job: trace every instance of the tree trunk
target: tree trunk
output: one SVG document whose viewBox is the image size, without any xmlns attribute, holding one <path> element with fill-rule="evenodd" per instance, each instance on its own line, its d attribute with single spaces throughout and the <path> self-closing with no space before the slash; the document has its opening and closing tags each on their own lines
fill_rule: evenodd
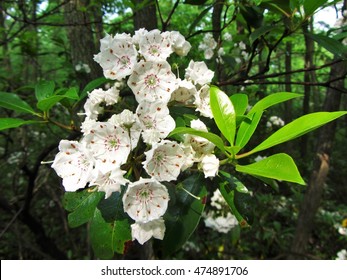
<svg viewBox="0 0 347 280">
<path fill-rule="evenodd" d="M 291 72 L 292 68 L 292 44 L 290 41 L 286 42 L 285 65 L 285 72 L 287 73 L 285 76 L 285 90 L 286 92 L 290 92 L 292 91 L 291 78 L 291 74 L 288 74 Z M 292 102 L 291 100 L 284 102 L 285 110 L 284 119 L 285 123 L 287 123 L 291 122 L 293 118 L 292 113 Z"/>
<path fill-rule="evenodd" d="M 137 7 L 133 10 L 134 16 L 134 29 L 137 30 L 141 28 L 146 28 L 144 29 L 150 30 L 157 29 L 158 27 L 157 23 L 156 10 L 155 1 L 151 1 L 146 5 L 137 9 L 143 2 L 142 0 L 135 0 L 136 4 L 137 2 Z"/>
<path fill-rule="evenodd" d="M 292 259 L 302 258 L 305 253 L 308 245 L 311 232 L 314 227 L 314 219 L 321 201 L 323 191 L 329 169 L 329 164 L 336 127 L 336 121 L 335 121 L 320 128 L 316 150 L 316 155 L 307 191 L 304 197 L 299 214 L 296 230 L 291 250 L 293 254 Z M 339 110 L 341 99 L 341 93 L 333 88 L 344 89 L 344 79 L 341 79 L 331 84 L 332 88 L 328 89 L 324 105 L 324 111 L 334 111 Z M 330 80 L 347 74 L 347 66 L 345 62 L 341 62 L 331 67 Z"/>
<path fill-rule="evenodd" d="M 70 0 L 65 6 L 65 21 L 70 25 L 68 28 L 68 38 L 70 43 L 71 61 L 75 70 L 76 76 L 81 88 L 84 88 L 86 84 L 92 80 L 102 76 L 102 69 L 93 59 L 94 54 L 98 53 L 94 39 L 92 27 L 92 11 L 88 8 L 89 0 Z M 84 64 L 89 66 L 90 70 L 76 70 L 76 65 L 82 65 Z"/>
<path fill-rule="evenodd" d="M 309 20 L 309 21 L 304 24 L 302 28 L 303 30 L 305 42 L 305 63 L 304 67 L 307 69 L 313 66 L 314 46 L 314 41 L 308 36 L 305 34 L 309 33 L 309 23 L 312 19 Z M 311 75 L 309 71 L 305 71 L 304 74 L 304 83 L 305 81 L 304 90 L 303 113 L 304 115 L 309 113 L 310 111 L 310 99 L 312 86 L 308 83 L 312 82 Z M 301 143 L 300 147 L 301 147 L 300 153 L 302 158 L 305 158 L 307 154 L 307 150 L 308 138 L 305 134 L 301 139 Z"/>
</svg>

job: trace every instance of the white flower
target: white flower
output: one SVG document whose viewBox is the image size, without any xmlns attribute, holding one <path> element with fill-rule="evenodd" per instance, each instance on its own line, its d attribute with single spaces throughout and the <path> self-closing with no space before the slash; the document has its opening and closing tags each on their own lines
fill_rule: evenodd
<svg viewBox="0 0 347 280">
<path fill-rule="evenodd" d="M 165 186 L 160 183 L 154 179 L 146 179 L 140 178 L 140 180 L 130 184 L 129 185 L 127 190 L 123 197 L 123 202 L 124 210 L 131 218 L 137 222 L 146 223 L 155 220 L 159 219 L 165 213 L 168 206 L 169 196 L 168 192 Z"/>
<path fill-rule="evenodd" d="M 195 62 L 191 60 L 186 70 L 185 77 L 186 79 L 191 80 L 192 80 L 194 84 L 198 84 L 201 85 L 207 84 L 211 82 L 214 75 L 214 72 L 208 69 L 206 64 L 204 63 L 206 62 Z"/>
<path fill-rule="evenodd" d="M 129 86 L 132 90 L 138 103 L 145 101 L 154 102 L 161 102 L 166 103 L 171 99 L 171 94 L 176 88 L 176 79 L 175 75 L 171 72 L 171 68 L 169 64 L 165 61 L 159 62 L 155 62 L 151 61 L 147 62 L 141 61 L 136 65 L 132 74 L 129 78 L 128 83 Z"/>
<path fill-rule="evenodd" d="M 211 154 L 207 155 L 205 155 L 202 157 L 201 166 L 203 170 L 206 179 L 207 177 L 211 178 L 216 176 L 218 172 L 219 166 L 219 160 L 215 155 Z"/>
<path fill-rule="evenodd" d="M 175 121 L 170 115 L 169 109 L 165 103 L 153 103 L 145 101 L 140 103 L 136 111 L 136 113 L 140 122 L 140 125 L 143 131 L 142 133 L 142 137 L 145 143 L 152 144 L 158 142 L 162 139 L 166 137 L 175 127 Z"/>
<path fill-rule="evenodd" d="M 86 118 L 81 124 L 81 131 L 84 135 L 89 134 L 92 129 L 97 121 L 94 119 Z"/>
<path fill-rule="evenodd" d="M 188 105 L 192 104 L 195 98 L 195 96 L 197 93 L 196 87 L 195 87 L 191 81 L 188 81 L 184 79 L 185 80 L 178 80 L 178 84 L 177 88 L 173 93 L 172 91 L 171 100 L 173 100 L 183 103 L 186 105 Z"/>
<path fill-rule="evenodd" d="M 215 207 L 216 209 L 221 210 L 222 208 L 226 203 L 219 189 L 216 189 L 214 192 L 212 197 L 211 198 L 211 206 Z"/>
<path fill-rule="evenodd" d="M 75 141 L 61 140 L 59 146 L 59 153 L 55 157 L 52 167 L 56 172 L 63 180 L 63 185 L 66 191 L 75 191 L 86 186 L 91 177 L 94 164 L 93 158 L 91 154 L 87 148 L 82 143 Z"/>
<path fill-rule="evenodd" d="M 99 103 L 92 99 L 88 98 L 85 103 L 84 105 L 84 109 L 85 113 L 87 119 L 96 120 L 97 120 L 98 115 L 104 111 L 103 107 L 101 107 Z"/>
<path fill-rule="evenodd" d="M 127 76 L 131 74 L 133 68 L 137 61 L 137 52 L 135 47 L 132 42 L 130 35 L 122 33 L 124 34 L 117 34 L 113 39 L 109 34 L 105 37 L 101 44 L 100 52 L 94 56 L 94 60 L 100 64 L 103 69 L 105 77 L 111 79 L 115 80 L 120 80 Z"/>
<path fill-rule="evenodd" d="M 345 249 L 343 249 L 337 253 L 336 261 L 337 260 L 347 260 L 347 250 Z"/>
<path fill-rule="evenodd" d="M 142 37 L 144 37 L 148 32 L 149 31 L 144 28 L 139 28 L 141 29 L 136 30 L 134 36 L 132 37 L 132 41 L 134 44 L 138 46 Z"/>
<path fill-rule="evenodd" d="M 238 47 L 239 45 L 240 50 L 246 50 L 246 46 L 244 42 L 240 41 L 242 42 L 239 42 Z"/>
<path fill-rule="evenodd" d="M 94 185 L 98 187 L 98 191 L 101 192 L 105 192 L 105 197 L 106 199 L 111 196 L 112 192 L 120 192 L 121 188 L 119 188 L 123 185 L 126 185 L 129 181 L 122 176 L 127 172 L 125 171 L 124 171 L 119 168 L 115 168 L 115 169 L 111 171 L 104 174 L 98 170 L 95 170 L 93 177 L 90 182 L 90 185 Z"/>
<path fill-rule="evenodd" d="M 159 219 L 144 223 L 137 222 L 131 225 L 132 239 L 135 240 L 135 239 L 142 245 L 146 242 L 151 238 L 153 237 L 160 240 L 163 240 L 165 232 L 165 226 L 164 221 L 161 217 Z"/>
<path fill-rule="evenodd" d="M 190 134 L 186 134 L 188 135 L 185 135 L 184 144 L 187 145 L 191 145 L 195 152 L 196 152 L 195 157 L 196 155 L 196 161 L 200 161 L 202 155 L 211 154 L 216 146 L 213 143 L 206 139 L 202 137 L 196 136 Z M 207 132 L 208 132 L 206 125 L 200 120 L 198 119 L 196 120 L 192 120 L 191 123 L 191 128 L 202 131 Z"/>
<path fill-rule="evenodd" d="M 128 132 L 131 142 L 131 148 L 134 149 L 137 145 L 142 131 L 140 122 L 136 114 L 127 109 L 125 109 L 119 114 L 115 114 L 107 121 L 111 124 L 122 127 L 124 130 Z"/>
<path fill-rule="evenodd" d="M 238 225 L 238 222 L 234 215 L 232 215 L 229 211 L 226 216 L 227 217 L 221 216 L 214 217 L 213 212 L 210 212 L 205 218 L 204 223 L 205 221 L 205 226 L 213 229 L 221 233 L 228 233 L 231 229 L 237 225 Z"/>
<path fill-rule="evenodd" d="M 217 46 L 217 42 L 214 39 L 212 33 L 206 33 L 204 36 L 203 41 L 199 44 L 198 49 L 204 51 L 204 55 L 205 59 L 211 59 L 214 55 L 214 50 Z"/>
<path fill-rule="evenodd" d="M 266 124 L 267 127 L 270 128 L 274 125 L 274 126 L 278 126 L 279 127 L 284 126 L 285 123 L 284 122 L 280 117 L 276 116 L 271 116 L 269 119 L 269 120 Z"/>
<path fill-rule="evenodd" d="M 162 33 L 157 29 L 152 30 L 140 37 L 139 44 L 139 51 L 145 59 L 147 61 L 165 61 L 170 55 L 173 51 L 171 46 L 171 42 L 166 34 Z"/>
<path fill-rule="evenodd" d="M 187 41 L 185 39 L 183 35 L 182 35 L 177 31 L 171 31 L 170 34 L 170 39 L 172 44 L 172 48 L 175 53 L 180 56 L 186 56 L 190 50 L 191 48 L 191 44 Z"/>
<path fill-rule="evenodd" d="M 262 160 L 268 158 L 266 156 L 262 156 L 258 155 L 254 160 L 256 162 L 258 162 Z"/>
<path fill-rule="evenodd" d="M 214 55 L 214 51 L 211 49 L 206 49 L 204 52 L 204 58 L 208 60 L 212 58 Z"/>
<path fill-rule="evenodd" d="M 143 162 L 144 168 L 149 175 L 153 177 L 159 181 L 169 181 L 176 180 L 178 176 L 185 161 L 185 155 L 183 150 L 177 142 L 166 140 L 164 140 L 159 143 L 155 143 L 149 151 L 145 152 L 146 157 L 146 161 Z"/>
<path fill-rule="evenodd" d="M 232 39 L 232 35 L 229 33 L 227 31 L 224 35 L 224 40 L 229 41 L 233 40 Z"/>
<path fill-rule="evenodd" d="M 117 168 L 122 164 L 126 162 L 131 149 L 131 143 L 128 132 L 119 126 L 115 126 L 109 123 L 105 122 L 96 122 L 91 128 L 90 133 L 85 136 L 86 141 L 88 145 L 88 150 L 89 148 L 96 160 L 96 169 L 100 170 L 104 174 Z"/>
<path fill-rule="evenodd" d="M 104 91 L 104 95 L 103 100 L 107 106 L 109 106 L 117 103 L 119 99 L 119 94 L 120 92 L 116 85 L 112 87 L 108 89 L 109 90 Z"/>
<path fill-rule="evenodd" d="M 212 119 L 213 118 L 213 114 L 210 105 L 210 87 L 207 85 L 205 85 L 196 93 L 195 98 L 194 104 L 197 106 L 196 111 L 199 111 L 201 115 Z"/>
</svg>

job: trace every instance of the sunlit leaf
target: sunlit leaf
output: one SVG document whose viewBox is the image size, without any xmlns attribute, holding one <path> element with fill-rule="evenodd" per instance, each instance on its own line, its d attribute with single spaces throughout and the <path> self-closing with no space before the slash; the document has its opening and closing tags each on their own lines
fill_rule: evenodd
<svg viewBox="0 0 347 280">
<path fill-rule="evenodd" d="M 210 89 L 210 104 L 214 119 L 214 120 L 218 127 L 221 132 L 224 136 L 229 142 L 232 147 L 234 142 L 236 127 L 236 116 L 233 104 L 227 95 L 222 91 L 218 88 L 213 85 Z"/>
<path fill-rule="evenodd" d="M 250 152 L 253 153 L 261 151 L 282 143 L 292 140 L 305 134 L 313 130 L 346 114 L 347 114 L 347 111 L 339 111 L 337 112 L 318 112 L 305 115 L 289 123 L 281 128 L 271 135 L 265 140 Z"/>
<path fill-rule="evenodd" d="M 289 155 L 282 153 L 279 154 L 276 154 L 268 157 L 260 161 L 247 165 L 236 165 L 236 171 L 252 175 L 279 180 L 297 183 L 305 186 L 305 183 L 301 176 L 293 159 Z"/>
</svg>

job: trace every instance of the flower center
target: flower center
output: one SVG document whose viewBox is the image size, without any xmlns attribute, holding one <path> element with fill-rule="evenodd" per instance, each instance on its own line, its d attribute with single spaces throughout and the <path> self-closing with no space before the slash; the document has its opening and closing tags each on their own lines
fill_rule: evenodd
<svg viewBox="0 0 347 280">
<path fill-rule="evenodd" d="M 130 63 L 130 58 L 127 56 L 123 56 L 118 60 L 118 64 L 121 64 L 122 65 L 121 69 L 123 69 L 127 67 L 128 67 L 128 66 Z"/>
<path fill-rule="evenodd" d="M 145 77 L 145 82 L 146 86 L 152 89 L 158 86 L 160 81 L 157 77 L 156 75 L 152 74 L 149 75 Z"/>
<path fill-rule="evenodd" d="M 137 200 L 141 203 L 146 203 L 152 200 L 153 196 L 153 191 L 147 188 L 141 188 L 141 190 L 140 188 L 136 194 L 136 200 Z"/>
<path fill-rule="evenodd" d="M 160 54 L 160 47 L 156 45 L 151 45 L 148 50 L 149 54 L 153 56 L 159 56 Z"/>
<path fill-rule="evenodd" d="M 150 129 L 154 127 L 155 127 L 155 120 L 154 120 L 149 116 L 145 116 L 142 121 L 143 121 L 143 125 L 144 125 L 146 129 Z"/>
<path fill-rule="evenodd" d="M 105 140 L 104 142 L 105 146 L 106 149 L 110 151 L 114 151 L 118 150 L 119 146 L 120 146 L 120 142 L 119 139 L 114 136 L 108 136 Z"/>
</svg>

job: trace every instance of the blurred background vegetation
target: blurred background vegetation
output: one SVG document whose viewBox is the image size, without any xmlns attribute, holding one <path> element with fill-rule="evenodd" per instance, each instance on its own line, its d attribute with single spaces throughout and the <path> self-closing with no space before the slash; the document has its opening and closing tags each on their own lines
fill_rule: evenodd
<svg viewBox="0 0 347 280">
<path fill-rule="evenodd" d="M 214 82 L 228 94 L 247 93 L 251 104 L 270 93 L 286 91 L 304 94 L 304 98 L 286 103 L 267 111 L 252 143 L 256 144 L 279 127 L 266 125 L 268 117 L 277 116 L 286 123 L 309 112 L 347 110 L 346 67 L 347 1 L 273 0 L 197 0 L 123 1 L 101 0 L 20 0 L 16 1 L 2 0 L 0 4 L 0 92 L 14 92 L 30 104 L 34 104 L 34 89 L 37 82 L 44 80 L 53 80 L 58 88 L 78 87 L 81 91 L 90 82 L 102 76 L 102 70 L 92 58 L 99 50 L 99 40 L 107 34 L 132 33 L 139 28 L 180 31 L 193 46 L 188 57 L 173 60 L 182 74 L 190 59 L 203 60 L 216 72 Z M 172 255 L 174 259 L 335 259 L 340 251 L 347 248 L 347 186 L 345 177 L 347 173 L 347 118 L 345 117 L 310 134 L 280 147 L 294 158 L 308 187 L 280 182 L 270 187 L 246 177 L 241 179 L 254 195 L 253 223 L 250 228 L 235 227 L 227 233 L 221 233 L 205 226 L 203 218 L 196 231 L 181 250 Z M 50 124 L 44 124 L 0 131 L 0 255 L 1 259 L 94 259 L 88 236 L 88 224 L 78 228 L 69 228 L 62 198 L 64 193 L 61 181 L 50 167 L 40 162 L 54 159 L 60 139 L 74 139 L 74 133 Z M 218 44 L 213 57 L 206 60 L 200 45 L 205 35 L 210 33 Z M 70 112 L 61 105 L 51 110 L 51 116 L 61 123 L 69 125 L 71 121 Z M 12 110 L 0 109 L 0 117 L 16 117 Z M 217 50 L 222 47 L 224 52 L 217 61 Z M 124 258 L 141 258 L 132 252 Z M 317 16 L 330 9 L 321 20 Z"/>
</svg>

